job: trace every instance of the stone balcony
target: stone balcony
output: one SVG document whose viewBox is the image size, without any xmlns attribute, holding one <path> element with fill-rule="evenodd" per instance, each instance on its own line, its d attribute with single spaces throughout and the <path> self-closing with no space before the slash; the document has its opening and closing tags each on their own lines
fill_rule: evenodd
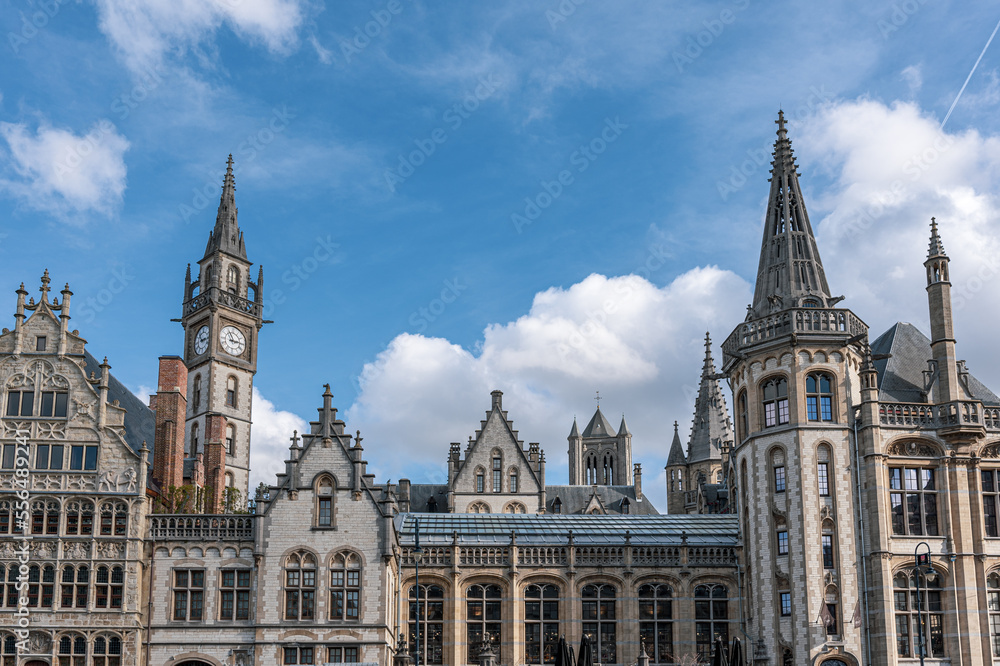
<svg viewBox="0 0 1000 666">
<path fill-rule="evenodd" d="M 881 425 L 889 427 L 900 427 L 930 430 L 948 429 L 957 427 L 964 428 L 983 428 L 989 432 L 1000 432 L 1000 407 L 988 407 L 977 401 L 956 401 L 942 404 L 908 403 L 894 403 L 884 402 L 879 404 L 879 419 Z"/>
<path fill-rule="evenodd" d="M 185 315 L 195 312 L 214 302 L 244 313 L 250 314 L 259 319 L 262 315 L 261 304 L 247 299 L 216 287 L 209 287 L 183 304 L 183 311 Z"/>
<path fill-rule="evenodd" d="M 839 335 L 848 338 L 858 336 L 867 336 L 868 326 L 848 309 L 792 308 L 761 318 L 745 322 L 739 325 L 722 344 L 724 357 L 723 366 L 726 370 L 737 360 L 744 356 L 743 350 L 759 344 L 778 340 L 790 335 Z"/>
<path fill-rule="evenodd" d="M 149 517 L 150 523 L 149 536 L 157 541 L 254 541 L 256 517 L 249 515 L 240 516 L 232 515 L 155 514 Z"/>
</svg>

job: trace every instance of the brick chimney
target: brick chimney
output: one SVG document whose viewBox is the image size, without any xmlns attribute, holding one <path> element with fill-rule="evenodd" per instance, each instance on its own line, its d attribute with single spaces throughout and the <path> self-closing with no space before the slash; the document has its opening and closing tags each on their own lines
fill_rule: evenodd
<svg viewBox="0 0 1000 666">
<path fill-rule="evenodd" d="M 184 452 L 186 407 L 187 403 L 186 392 L 188 371 L 182 359 L 177 356 L 161 356 L 159 360 L 158 385 L 155 401 L 155 420 L 153 477 L 162 491 L 166 492 L 172 487 L 179 487 L 183 485 Z"/>
</svg>

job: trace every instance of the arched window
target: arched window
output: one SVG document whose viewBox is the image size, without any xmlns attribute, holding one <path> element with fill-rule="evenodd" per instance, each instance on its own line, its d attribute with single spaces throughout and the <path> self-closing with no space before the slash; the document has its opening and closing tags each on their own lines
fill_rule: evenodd
<svg viewBox="0 0 1000 666">
<path fill-rule="evenodd" d="M 3 666 L 16 666 L 17 662 L 17 648 L 14 634 L 0 633 L 0 663 Z"/>
<path fill-rule="evenodd" d="M 486 503 L 482 502 L 473 502 L 469 507 L 467 512 L 472 513 L 484 514 L 491 513 L 491 509 Z"/>
<path fill-rule="evenodd" d="M 92 535 L 94 526 L 94 506 L 92 502 L 85 500 L 74 500 L 69 502 L 67 506 L 66 523 L 66 535 Z"/>
<path fill-rule="evenodd" d="M 467 590 L 467 663 L 478 663 L 480 653 L 485 646 L 486 639 L 497 652 L 502 642 L 501 635 L 502 626 L 501 621 L 502 589 L 497 585 L 472 585 Z"/>
<path fill-rule="evenodd" d="M 762 400 L 763 427 L 767 428 L 789 423 L 789 410 L 787 392 L 787 380 L 783 378 L 774 378 L 761 385 Z"/>
<path fill-rule="evenodd" d="M 432 665 L 443 664 L 444 590 L 436 585 L 421 585 L 418 593 L 416 586 L 411 586 L 409 591 L 408 626 L 408 644 L 415 659 L 417 647 L 416 643 L 418 622 L 420 627 L 420 657 L 417 663 Z"/>
<path fill-rule="evenodd" d="M 483 493 L 485 488 L 485 471 L 481 468 L 477 468 L 475 476 L 476 490 L 477 493 Z"/>
<path fill-rule="evenodd" d="M 987 604 L 989 615 L 990 636 L 993 656 L 1000 657 L 1000 576 L 995 572 L 989 575 L 987 579 Z"/>
<path fill-rule="evenodd" d="M 511 502 L 506 505 L 504 509 L 504 513 L 511 514 L 525 514 L 526 510 L 525 506 L 519 502 Z"/>
<path fill-rule="evenodd" d="M 314 509 L 315 513 L 315 518 L 314 525 L 317 527 L 332 527 L 335 525 L 334 520 L 334 497 L 335 485 L 332 477 L 324 475 L 317 480 L 315 487 L 316 504 Z"/>
<path fill-rule="evenodd" d="M 664 584 L 645 584 L 638 589 L 639 604 L 640 640 L 644 644 L 651 663 L 673 663 L 675 655 L 673 645 L 672 588 Z"/>
<path fill-rule="evenodd" d="M 518 470 L 516 467 L 512 467 L 509 471 L 509 493 L 515 493 L 519 492 L 519 485 Z"/>
<path fill-rule="evenodd" d="M 330 596 L 330 619 L 358 622 L 360 616 L 361 575 L 362 571 L 360 558 L 357 554 L 350 552 L 344 552 L 334 555 L 331 561 Z"/>
<path fill-rule="evenodd" d="M 823 566 L 825 570 L 832 570 L 836 568 L 836 554 L 834 546 L 835 540 L 835 529 L 833 521 L 829 520 L 824 520 L 822 527 L 821 542 Z"/>
<path fill-rule="evenodd" d="M 226 406 L 234 408 L 237 406 L 237 379 L 233 376 L 229 376 L 227 380 L 227 385 L 225 401 Z"/>
<path fill-rule="evenodd" d="M 239 289 L 240 272 L 236 266 L 229 266 L 227 273 L 227 288 L 230 293 L 237 293 Z"/>
<path fill-rule="evenodd" d="M 492 463 L 492 493 L 498 493 L 502 492 L 502 458 L 499 452 L 495 451 L 493 454 Z"/>
<path fill-rule="evenodd" d="M 525 588 L 525 654 L 524 663 L 531 665 L 554 664 L 559 635 L 559 588 L 555 585 L 543 584 L 541 585 L 530 585 Z"/>
<path fill-rule="evenodd" d="M 235 455 L 235 441 L 236 439 L 235 426 L 231 424 L 227 424 L 225 442 L 227 455 Z"/>
<path fill-rule="evenodd" d="M 18 593 L 17 589 L 19 574 L 17 562 L 13 562 L 9 565 L 0 564 L 0 606 L 5 608 L 18 607 Z"/>
<path fill-rule="evenodd" d="M 89 568 L 85 565 L 74 566 L 68 564 L 62 568 L 61 587 L 61 608 L 73 608 L 84 609 L 88 607 L 89 585 Z"/>
<path fill-rule="evenodd" d="M 100 528 L 100 534 L 103 536 L 124 536 L 127 534 L 128 512 L 128 506 L 122 502 L 109 502 L 102 503 L 101 509 Z"/>
<path fill-rule="evenodd" d="M 53 566 L 49 565 L 42 567 L 31 565 L 28 573 L 27 606 L 33 608 L 53 608 L 53 592 L 55 577 L 55 571 Z"/>
<path fill-rule="evenodd" d="M 54 500 L 37 500 L 32 503 L 32 515 L 31 534 L 38 534 L 55 535 L 59 533 L 60 512 L 59 503 Z"/>
<path fill-rule="evenodd" d="M 738 404 L 738 416 L 739 432 L 738 436 L 741 441 L 749 436 L 749 418 L 747 392 L 744 390 L 740 392 L 737 402 Z"/>
<path fill-rule="evenodd" d="M 120 666 L 121 662 L 121 639 L 117 636 L 99 636 L 94 640 L 92 664 L 95 666 Z"/>
<path fill-rule="evenodd" d="M 199 425 L 196 421 L 191 428 L 191 436 L 190 457 L 196 457 L 200 452 L 199 429 Z"/>
<path fill-rule="evenodd" d="M 84 666 L 87 655 L 87 643 L 84 637 L 79 634 L 70 634 L 62 636 L 59 640 L 58 656 L 59 662 L 59 666 Z"/>
<path fill-rule="evenodd" d="M 590 584 L 583 587 L 582 592 L 582 628 L 583 634 L 588 635 L 594 648 L 596 660 L 602 663 L 613 664 L 617 662 L 616 641 L 616 588 L 611 585 Z"/>
<path fill-rule="evenodd" d="M 783 648 L 782 666 L 794 666 L 792 651 L 786 648 L 784 650 Z"/>
<path fill-rule="evenodd" d="M 833 380 L 830 374 L 823 373 L 815 373 L 807 376 L 806 382 L 807 418 L 811 421 L 833 421 Z"/>
<path fill-rule="evenodd" d="M 827 587 L 825 602 L 825 611 L 822 615 L 822 619 L 826 624 L 826 632 L 828 636 L 839 637 L 840 632 L 839 609 L 839 595 L 836 587 L 832 585 Z"/>
<path fill-rule="evenodd" d="M 192 389 L 192 406 L 194 411 L 196 412 L 200 409 L 201 397 L 201 374 L 196 374 L 193 380 Z"/>
<path fill-rule="evenodd" d="M 312 620 L 315 616 L 316 561 L 311 553 L 300 551 L 289 556 L 286 561 L 284 574 L 285 602 L 285 620 Z"/>
<path fill-rule="evenodd" d="M 771 454 L 772 477 L 773 485 L 772 489 L 775 494 L 780 494 L 785 492 L 787 483 L 785 462 L 784 451 L 779 448 L 775 448 Z"/>
<path fill-rule="evenodd" d="M 931 468 L 890 467 L 889 472 L 890 508 L 893 533 L 900 535 L 919 535 L 938 536 L 936 470 Z"/>
<path fill-rule="evenodd" d="M 724 585 L 716 584 L 712 585 L 699 585 L 695 589 L 696 650 L 699 658 L 707 660 L 711 658 L 713 646 L 720 637 L 723 643 L 728 643 L 729 638 L 728 615 L 728 591 Z"/>
<path fill-rule="evenodd" d="M 0 499 L 0 535 L 20 533 L 20 530 L 16 529 L 17 522 L 12 502 L 8 499 Z"/>
<path fill-rule="evenodd" d="M 829 447 L 824 444 L 819 446 L 817 450 L 817 489 L 819 497 L 829 497 L 831 494 L 831 451 Z"/>
<path fill-rule="evenodd" d="M 919 639 L 921 623 L 928 647 L 926 656 L 941 658 L 945 657 L 943 635 L 943 615 L 940 575 L 935 572 L 929 575 L 917 574 L 911 571 L 897 573 L 894 579 L 894 603 L 896 627 L 896 647 L 898 656 L 919 657 L 920 643 Z"/>
<path fill-rule="evenodd" d="M 615 462 L 614 457 L 611 453 L 604 455 L 603 464 L 603 485 L 614 485 L 614 468 Z"/>
<path fill-rule="evenodd" d="M 102 565 L 95 570 L 95 604 L 97 608 L 109 608 L 118 609 L 122 608 L 124 575 L 122 567 L 118 566 L 111 567 Z"/>
</svg>

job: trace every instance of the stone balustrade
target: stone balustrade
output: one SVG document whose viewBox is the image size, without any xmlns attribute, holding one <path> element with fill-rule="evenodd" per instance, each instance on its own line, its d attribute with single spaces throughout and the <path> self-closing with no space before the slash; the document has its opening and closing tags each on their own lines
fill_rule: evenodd
<svg viewBox="0 0 1000 666">
<path fill-rule="evenodd" d="M 218 515 L 160 514 L 155 514 L 150 517 L 150 537 L 158 541 L 176 541 L 195 540 L 218 541 L 254 541 L 256 517 L 250 516 Z"/>
<path fill-rule="evenodd" d="M 516 552 L 517 567 L 562 567 L 570 565 L 570 555 L 574 567 L 636 566 L 645 567 L 714 566 L 723 567 L 732 567 L 736 565 L 738 548 L 734 546 L 692 546 L 638 545 L 626 544 L 619 546 L 595 546 L 591 545 L 569 546 L 523 546 L 515 545 L 508 547 L 486 546 L 442 546 L 424 547 L 420 562 L 421 567 L 452 567 L 454 551 L 457 555 L 459 565 L 465 567 L 508 567 L 511 563 L 512 551 Z M 412 547 L 403 547 L 402 552 L 402 566 L 413 567 L 416 562 Z"/>
<path fill-rule="evenodd" d="M 187 301 L 183 306 L 185 314 L 193 313 L 213 302 L 218 303 L 239 311 L 257 316 L 261 316 L 260 304 L 216 287 L 210 287 Z"/>
<path fill-rule="evenodd" d="M 758 319 L 745 322 L 739 325 L 722 344 L 726 365 L 731 360 L 740 357 L 743 348 L 792 334 L 829 333 L 839 333 L 850 337 L 867 334 L 868 326 L 848 309 L 793 308 Z"/>
<path fill-rule="evenodd" d="M 905 427 L 923 429 L 934 429 L 958 426 L 981 426 L 990 431 L 1000 431 L 1000 408 L 988 407 L 977 401 L 957 401 L 935 405 L 919 403 L 879 403 L 879 416 L 880 424 L 886 426 Z"/>
</svg>

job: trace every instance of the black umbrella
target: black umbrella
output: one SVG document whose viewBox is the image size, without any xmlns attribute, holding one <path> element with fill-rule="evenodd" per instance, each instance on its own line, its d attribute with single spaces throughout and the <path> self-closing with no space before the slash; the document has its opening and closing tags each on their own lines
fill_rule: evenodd
<svg viewBox="0 0 1000 666">
<path fill-rule="evenodd" d="M 580 650 L 577 662 L 577 666 L 594 666 L 594 661 L 593 648 L 588 634 L 584 634 L 581 643 Z"/>
<path fill-rule="evenodd" d="M 729 666 L 729 662 L 727 658 L 725 644 L 722 638 L 718 637 L 716 641 L 714 653 L 713 655 L 712 666 Z"/>
<path fill-rule="evenodd" d="M 735 637 L 732 644 L 730 654 L 729 656 L 730 666 L 745 666 L 745 665 L 741 641 L 738 637 Z"/>
<path fill-rule="evenodd" d="M 556 666 L 574 666 L 574 660 L 572 650 L 566 643 L 565 636 L 561 636 L 557 645 L 557 648 L 555 662 Z"/>
</svg>

